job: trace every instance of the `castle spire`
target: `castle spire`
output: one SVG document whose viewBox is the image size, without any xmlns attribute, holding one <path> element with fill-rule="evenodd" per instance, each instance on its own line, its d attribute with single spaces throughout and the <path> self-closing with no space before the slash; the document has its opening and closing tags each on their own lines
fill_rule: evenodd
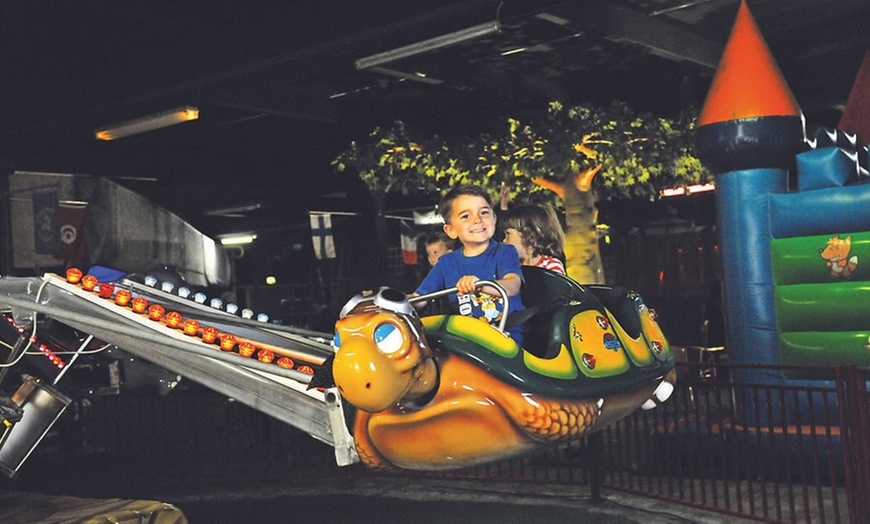
<svg viewBox="0 0 870 524">
<path fill-rule="evenodd" d="M 698 126 L 745 118 L 769 116 L 799 116 L 801 111 L 793 95 L 771 53 L 747 5 L 746 0 L 742 0 L 731 32 L 699 118 Z"/>
<path fill-rule="evenodd" d="M 802 113 L 772 56 L 746 4 L 746 0 L 742 0 L 733 27 L 699 118 L 696 136 L 696 155 L 715 174 L 745 169 L 768 168 L 787 168 L 793 163 L 794 155 L 801 150 L 804 140 L 804 123 Z"/>
</svg>

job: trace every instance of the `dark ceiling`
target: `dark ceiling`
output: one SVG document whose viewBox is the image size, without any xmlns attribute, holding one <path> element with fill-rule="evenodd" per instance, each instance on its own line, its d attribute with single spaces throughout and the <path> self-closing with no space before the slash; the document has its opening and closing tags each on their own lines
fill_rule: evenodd
<svg viewBox="0 0 870 524">
<path fill-rule="evenodd" d="M 738 0 L 631 0 L 521 1 L 471 0 L 443 3 L 382 0 L 377 2 L 171 1 L 134 2 L 113 0 L 65 1 L 2 1 L 2 82 L 0 123 L 2 172 L 24 170 L 157 179 L 132 185 L 212 234 L 235 227 L 232 222 L 202 215 L 208 208 L 258 201 L 265 221 L 317 208 L 337 209 L 350 204 L 338 197 L 358 189 L 350 179 L 333 174 L 329 161 L 353 139 L 363 137 L 375 126 L 399 117 L 429 132 L 462 134 L 484 129 L 512 116 L 522 118 L 541 113 L 549 100 L 606 102 L 620 97 L 639 109 L 667 114 L 702 103 L 739 5 Z M 835 126 L 870 40 L 870 3 L 866 0 L 749 0 L 749 7 L 810 123 Z M 93 139 L 96 128 L 184 105 L 197 106 L 201 120 L 105 143 Z M 384 64 L 378 69 L 357 70 L 356 59 L 481 25 L 499 23 L 502 31 Z"/>
</svg>

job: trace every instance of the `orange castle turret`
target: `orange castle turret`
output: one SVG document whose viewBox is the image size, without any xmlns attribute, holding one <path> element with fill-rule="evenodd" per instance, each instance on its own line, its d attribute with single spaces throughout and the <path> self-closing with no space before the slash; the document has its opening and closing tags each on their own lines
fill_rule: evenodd
<svg viewBox="0 0 870 524">
<path fill-rule="evenodd" d="M 791 91 L 772 56 L 745 1 L 740 4 L 735 22 L 698 121 L 699 126 L 730 120 L 764 116 L 800 116 L 801 111 Z"/>
<path fill-rule="evenodd" d="M 768 167 L 785 167 L 802 148 L 804 133 L 802 112 L 781 73 L 745 1 L 743 0 L 698 121 L 698 155 L 708 168 L 717 173 L 741 169 Z"/>
</svg>

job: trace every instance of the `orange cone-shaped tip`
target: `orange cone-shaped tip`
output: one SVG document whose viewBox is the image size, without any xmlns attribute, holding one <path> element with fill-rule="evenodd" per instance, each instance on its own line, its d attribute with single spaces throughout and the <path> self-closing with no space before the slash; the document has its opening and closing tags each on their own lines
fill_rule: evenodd
<svg viewBox="0 0 870 524">
<path fill-rule="evenodd" d="M 698 126 L 737 119 L 770 116 L 801 116 L 801 111 L 790 89 L 784 79 L 746 3 L 742 0 L 730 35 L 698 121 Z"/>
</svg>

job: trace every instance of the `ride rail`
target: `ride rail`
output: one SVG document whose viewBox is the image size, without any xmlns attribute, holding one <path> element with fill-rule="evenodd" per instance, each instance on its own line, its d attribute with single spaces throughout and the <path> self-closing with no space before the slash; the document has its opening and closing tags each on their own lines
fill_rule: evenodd
<svg viewBox="0 0 870 524">
<path fill-rule="evenodd" d="M 311 375 L 220 350 L 215 346 L 125 308 L 52 274 L 39 277 L 0 277 L 0 310 L 11 310 L 17 325 L 29 325 L 35 332 L 46 319 L 51 318 L 240 402 L 292 426 L 333 447 L 338 465 L 348 465 L 359 461 L 345 422 L 340 395 L 332 388 L 321 390 L 308 387 Z M 271 348 L 278 354 L 287 353 L 315 365 L 322 363 L 333 350 L 312 332 L 243 319 L 130 281 L 122 280 L 114 285 L 128 290 L 136 296 L 147 296 L 151 302 L 164 304 L 183 313 L 186 318 L 195 318 L 218 328 L 221 333 L 233 333 Z"/>
</svg>

